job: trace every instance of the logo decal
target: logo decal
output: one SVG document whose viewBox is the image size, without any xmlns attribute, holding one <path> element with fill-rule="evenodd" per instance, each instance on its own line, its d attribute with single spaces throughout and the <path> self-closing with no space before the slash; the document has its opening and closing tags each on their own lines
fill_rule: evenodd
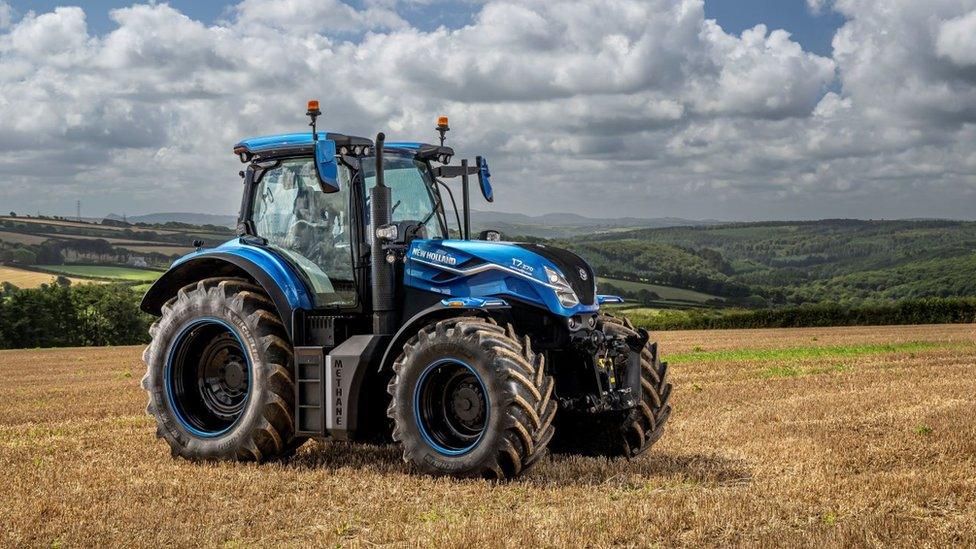
<svg viewBox="0 0 976 549">
<path fill-rule="evenodd" d="M 457 258 L 439 250 L 435 251 L 422 249 L 418 247 L 419 248 L 414 248 L 413 255 L 417 257 L 438 263 L 449 265 L 457 265 Z"/>
<path fill-rule="evenodd" d="M 586 281 L 588 280 L 588 275 L 586 271 L 582 268 L 579 268 L 579 275 L 581 280 Z"/>
</svg>

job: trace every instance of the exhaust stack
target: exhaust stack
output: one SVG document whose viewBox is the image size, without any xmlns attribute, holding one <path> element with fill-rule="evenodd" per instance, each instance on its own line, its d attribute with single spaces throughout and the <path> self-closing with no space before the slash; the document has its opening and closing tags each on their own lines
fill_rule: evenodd
<svg viewBox="0 0 976 549">
<path fill-rule="evenodd" d="M 392 218 L 391 203 L 391 189 L 385 185 L 383 166 L 383 153 L 385 134 L 381 132 L 376 135 L 375 148 L 375 169 L 376 185 L 370 190 L 371 228 L 372 233 L 371 262 L 371 282 L 373 314 L 373 334 L 392 334 L 394 330 L 395 314 L 394 278 L 395 269 L 393 264 L 388 262 L 383 247 L 383 240 L 376 236 L 376 229 L 390 223 Z"/>
</svg>

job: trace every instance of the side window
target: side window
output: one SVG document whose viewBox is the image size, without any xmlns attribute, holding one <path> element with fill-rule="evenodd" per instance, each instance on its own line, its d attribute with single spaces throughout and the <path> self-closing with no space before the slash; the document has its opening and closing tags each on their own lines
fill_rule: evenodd
<svg viewBox="0 0 976 549">
<path fill-rule="evenodd" d="M 343 181 L 338 192 L 324 194 L 318 184 L 313 160 L 301 158 L 282 161 L 279 165 L 267 171 L 256 186 L 251 217 L 257 234 L 267 240 L 269 244 L 303 270 L 312 284 L 317 306 L 323 307 L 356 305 L 357 299 L 352 264 L 350 222 L 348 213 L 349 193 L 349 181 Z"/>
</svg>

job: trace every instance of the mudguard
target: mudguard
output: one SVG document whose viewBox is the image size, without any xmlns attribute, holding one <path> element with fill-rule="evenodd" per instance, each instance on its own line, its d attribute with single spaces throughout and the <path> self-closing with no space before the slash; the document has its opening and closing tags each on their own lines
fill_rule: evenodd
<svg viewBox="0 0 976 549">
<path fill-rule="evenodd" d="M 403 344 L 424 325 L 436 320 L 441 320 L 462 314 L 469 311 L 484 312 L 491 310 L 498 310 L 509 309 L 510 305 L 506 301 L 496 298 L 459 297 L 444 299 L 434 305 L 423 310 L 412 317 L 403 324 L 390 341 L 379 364 L 379 370 L 389 367 L 394 357 L 391 353 L 402 351 Z"/>
<path fill-rule="evenodd" d="M 140 306 L 143 311 L 159 317 L 163 305 L 183 287 L 196 281 L 217 276 L 246 276 L 256 281 L 272 299 L 279 315 L 288 332 L 292 336 L 292 313 L 297 309 L 312 309 L 313 298 L 298 273 L 283 259 L 268 248 L 249 243 L 241 239 L 234 239 L 212 249 L 203 249 L 186 255 L 174 262 L 170 269 L 151 286 L 143 298 Z"/>
</svg>

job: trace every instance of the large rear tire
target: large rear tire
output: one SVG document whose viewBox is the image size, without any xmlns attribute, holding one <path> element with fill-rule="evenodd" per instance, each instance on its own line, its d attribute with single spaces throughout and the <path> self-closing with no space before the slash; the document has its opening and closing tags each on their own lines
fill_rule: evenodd
<svg viewBox="0 0 976 549">
<path fill-rule="evenodd" d="M 635 457 L 647 450 L 661 437 L 671 411 L 669 402 L 672 386 L 667 380 L 668 364 L 659 360 L 656 343 L 648 342 L 641 354 L 641 373 L 642 399 L 639 406 L 633 410 L 620 412 L 607 412 L 596 414 L 563 410 L 557 420 L 557 434 L 552 444 L 552 452 L 558 453 L 613 457 Z M 628 336 L 636 335 L 637 331 L 629 320 L 602 314 L 600 319 L 605 331 L 613 335 Z"/>
<path fill-rule="evenodd" d="M 285 329 L 271 301 L 259 286 L 238 278 L 210 278 L 183 287 L 162 309 L 162 317 L 149 328 L 152 340 L 142 356 L 148 370 L 141 384 L 150 397 L 146 412 L 156 418 L 156 435 L 169 443 L 172 455 L 194 460 L 264 461 L 284 457 L 294 452 L 304 440 L 294 437 L 293 415 L 295 391 L 291 349 Z"/>
<path fill-rule="evenodd" d="M 469 477 L 506 478 L 518 475 L 543 456 L 554 431 L 552 424 L 556 413 L 552 378 L 546 374 L 543 356 L 533 352 L 528 338 L 518 339 L 511 329 L 507 330 L 488 320 L 471 316 L 438 321 L 423 328 L 409 341 L 393 366 L 396 375 L 387 388 L 392 398 L 387 414 L 394 422 L 393 438 L 403 446 L 403 459 L 426 473 Z"/>
</svg>

